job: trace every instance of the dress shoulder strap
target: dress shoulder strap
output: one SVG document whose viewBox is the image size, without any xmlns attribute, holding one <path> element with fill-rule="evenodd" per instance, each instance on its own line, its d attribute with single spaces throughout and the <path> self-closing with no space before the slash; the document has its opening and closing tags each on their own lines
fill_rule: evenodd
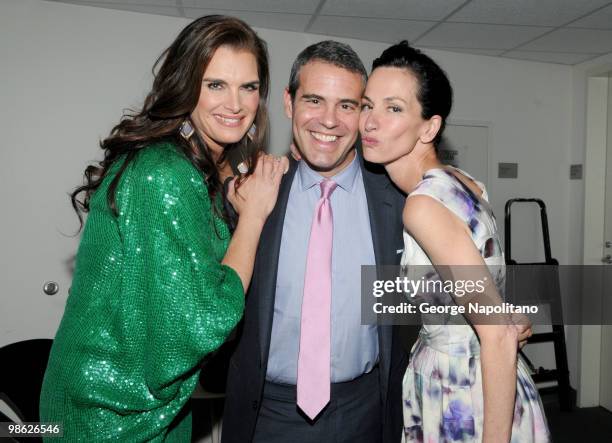
<svg viewBox="0 0 612 443">
<path fill-rule="evenodd" d="M 479 198 L 466 186 L 459 182 L 457 178 L 451 173 L 442 169 L 431 169 L 424 174 L 423 178 L 417 185 L 413 191 L 409 193 L 408 198 L 418 195 L 425 195 L 435 199 L 456 215 L 468 225 L 474 220 L 480 218 L 479 214 L 482 210 Z"/>
</svg>

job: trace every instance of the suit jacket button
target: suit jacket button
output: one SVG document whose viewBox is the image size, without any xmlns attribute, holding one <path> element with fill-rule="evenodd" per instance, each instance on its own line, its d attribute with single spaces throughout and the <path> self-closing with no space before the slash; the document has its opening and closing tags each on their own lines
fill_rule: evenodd
<svg viewBox="0 0 612 443">
<path fill-rule="evenodd" d="M 258 406 L 258 401 L 253 401 L 252 406 L 253 410 L 257 410 Z"/>
</svg>

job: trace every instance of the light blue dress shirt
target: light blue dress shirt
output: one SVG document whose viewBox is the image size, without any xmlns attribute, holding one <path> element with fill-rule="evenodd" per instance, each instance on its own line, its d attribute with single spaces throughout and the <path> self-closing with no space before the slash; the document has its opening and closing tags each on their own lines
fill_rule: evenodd
<svg viewBox="0 0 612 443">
<path fill-rule="evenodd" d="M 352 162 L 332 179 L 338 184 L 330 198 L 333 216 L 331 331 L 331 381 L 335 383 L 352 380 L 372 370 L 378 359 L 379 348 L 377 327 L 373 325 L 361 325 L 361 304 L 360 299 L 361 265 L 374 265 L 375 261 L 367 202 L 362 173 L 357 155 Z M 324 178 L 301 161 L 298 166 L 290 191 L 283 228 L 279 259 L 271 339 L 266 379 L 275 383 L 296 384 L 302 302 L 307 252 L 314 210 L 320 198 L 320 183 Z"/>
</svg>

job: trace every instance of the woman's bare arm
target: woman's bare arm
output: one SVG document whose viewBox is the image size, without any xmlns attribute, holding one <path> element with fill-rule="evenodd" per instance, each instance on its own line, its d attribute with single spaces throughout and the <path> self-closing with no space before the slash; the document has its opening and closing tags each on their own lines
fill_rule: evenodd
<svg viewBox="0 0 612 443">
<path fill-rule="evenodd" d="M 508 316 L 500 316 L 487 319 L 489 324 L 480 324 L 468 315 L 468 319 L 472 322 L 481 343 L 481 360 L 484 400 L 484 419 L 483 442 L 510 442 L 516 389 L 517 330 Z M 436 268 L 440 266 L 455 279 L 488 275 L 488 281 L 493 282 L 485 263 L 473 242 L 467 225 L 441 203 L 427 196 L 417 195 L 407 199 L 404 211 L 404 224 L 407 230 L 420 245 Z M 502 301 L 493 284 L 489 284 L 485 295 L 478 297 L 490 304 L 498 304 Z M 468 300 L 457 300 L 460 304 Z"/>
</svg>

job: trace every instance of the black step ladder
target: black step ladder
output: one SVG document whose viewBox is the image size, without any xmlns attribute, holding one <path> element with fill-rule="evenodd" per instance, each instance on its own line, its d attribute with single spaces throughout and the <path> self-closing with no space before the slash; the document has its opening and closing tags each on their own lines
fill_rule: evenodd
<svg viewBox="0 0 612 443">
<path fill-rule="evenodd" d="M 558 261 L 551 257 L 551 252 L 547 213 L 545 204 L 541 199 L 533 198 L 515 198 L 507 201 L 505 207 L 505 250 L 506 264 L 515 266 L 528 265 L 549 265 L 558 267 Z M 516 203 L 535 203 L 540 207 L 541 224 L 543 237 L 545 258 L 544 262 L 519 263 L 511 257 L 511 206 Z M 562 324 L 554 324 L 551 332 L 533 334 L 528 340 L 527 344 L 552 342 L 554 346 L 556 369 L 536 368 L 526 355 L 520 350 L 521 355 L 531 370 L 534 382 L 538 383 L 556 381 L 558 385 L 554 388 L 557 392 L 561 411 L 570 411 L 572 407 L 564 327 Z M 562 318 L 562 304 L 559 284 L 557 283 L 550 309 L 554 311 L 552 317 L 557 319 L 556 323 Z"/>
</svg>

